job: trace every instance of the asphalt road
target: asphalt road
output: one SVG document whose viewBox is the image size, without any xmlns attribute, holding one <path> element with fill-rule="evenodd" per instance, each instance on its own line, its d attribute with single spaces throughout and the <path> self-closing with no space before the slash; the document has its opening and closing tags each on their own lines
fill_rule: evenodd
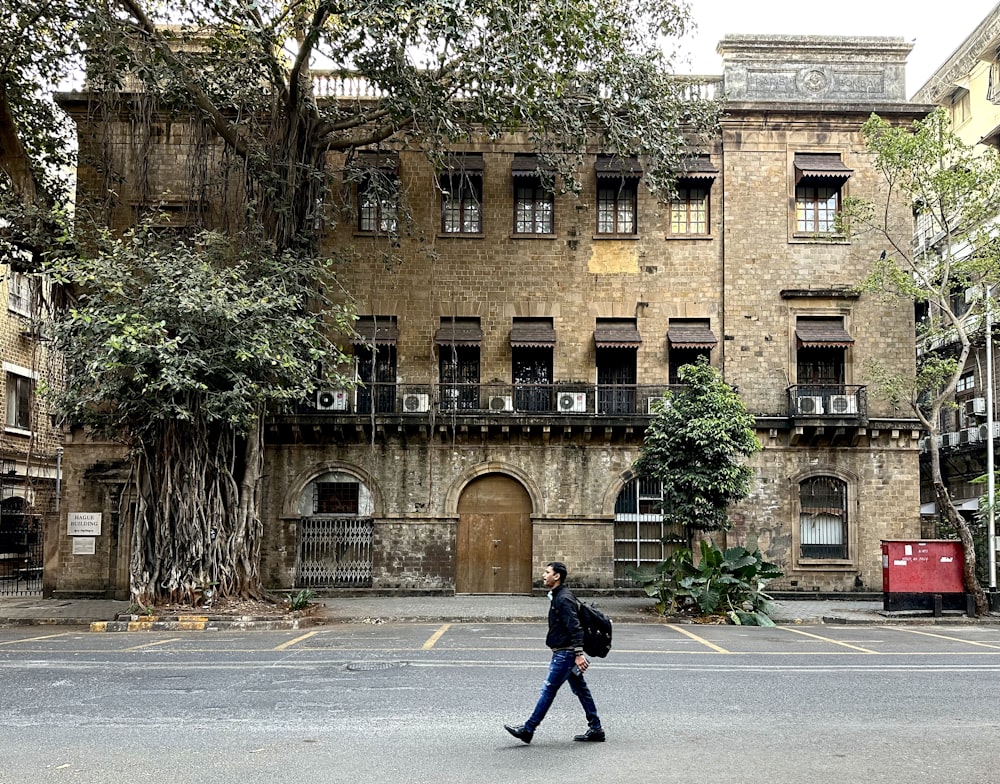
<svg viewBox="0 0 1000 784">
<path fill-rule="evenodd" d="M 996 747 L 1000 725 L 1000 627 L 785 627 L 762 629 L 716 626 L 615 625 L 615 647 L 609 659 L 596 661 L 587 675 L 609 735 L 606 744 L 574 744 L 572 735 L 585 729 L 581 709 L 566 687 L 529 747 L 508 736 L 501 724 L 524 721 L 533 706 L 548 661 L 542 624 L 470 624 L 334 625 L 309 631 L 92 634 L 79 629 L 27 628 L 0 631 L 0 784 L 158 782 L 211 784 L 505 782 L 717 782 L 721 784 L 836 782 L 1000 783 Z"/>
</svg>

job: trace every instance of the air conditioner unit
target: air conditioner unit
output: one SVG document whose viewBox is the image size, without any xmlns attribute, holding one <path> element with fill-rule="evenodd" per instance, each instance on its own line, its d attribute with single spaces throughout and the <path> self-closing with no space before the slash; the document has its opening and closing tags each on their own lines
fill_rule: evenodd
<svg viewBox="0 0 1000 784">
<path fill-rule="evenodd" d="M 409 393 L 402 396 L 402 409 L 404 413 L 419 413 L 428 412 L 430 400 L 428 393 Z"/>
<path fill-rule="evenodd" d="M 857 413 L 857 401 L 855 395 L 833 395 L 829 397 L 827 412 L 833 414 L 852 415 Z"/>
<path fill-rule="evenodd" d="M 974 443 L 981 440 L 980 431 L 978 427 L 971 427 L 962 431 L 964 438 L 962 439 L 963 443 Z"/>
<path fill-rule="evenodd" d="M 565 392 L 559 394 L 557 403 L 559 412 L 568 413 L 579 413 L 587 411 L 587 394 L 583 392 Z"/>
<path fill-rule="evenodd" d="M 986 441 L 990 440 L 990 427 L 986 424 L 982 424 L 977 428 L 978 432 L 978 441 Z M 993 438 L 997 438 L 1000 433 L 1000 423 L 993 423 Z"/>
<path fill-rule="evenodd" d="M 986 414 L 986 400 L 982 397 L 977 397 L 966 401 L 965 400 L 964 409 L 966 416 L 981 416 Z"/>
<path fill-rule="evenodd" d="M 930 436 L 926 436 L 919 440 L 919 449 L 921 453 L 926 453 L 930 451 Z"/>
<path fill-rule="evenodd" d="M 950 446 L 948 447 L 958 446 L 960 442 L 960 434 L 961 433 L 957 432 L 944 433 L 944 446 Z"/>
<path fill-rule="evenodd" d="M 512 396 L 503 396 L 498 395 L 494 396 L 490 396 L 488 403 L 490 412 L 512 412 L 514 409 Z"/>
<path fill-rule="evenodd" d="M 330 390 L 318 390 L 316 394 L 316 408 L 320 411 L 348 411 L 349 395 L 348 390 L 338 389 Z"/>
<path fill-rule="evenodd" d="M 822 396 L 803 396 L 795 399 L 796 413 L 810 415 L 819 414 L 823 414 L 824 410 Z"/>
<path fill-rule="evenodd" d="M 660 396 L 647 398 L 647 406 L 646 404 L 647 413 L 651 414 L 655 414 L 670 408 L 672 404 L 671 399 Z"/>
</svg>

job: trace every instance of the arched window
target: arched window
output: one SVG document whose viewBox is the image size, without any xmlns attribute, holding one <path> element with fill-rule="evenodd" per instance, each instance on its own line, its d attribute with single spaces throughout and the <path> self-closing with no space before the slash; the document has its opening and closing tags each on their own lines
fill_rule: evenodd
<svg viewBox="0 0 1000 784">
<path fill-rule="evenodd" d="M 683 532 L 663 523 L 662 516 L 663 501 L 661 485 L 657 479 L 631 479 L 624 485 L 616 499 L 615 510 L 614 551 L 615 585 L 619 587 L 634 587 L 636 583 L 626 574 L 629 568 L 639 569 L 653 566 L 667 558 L 675 547 L 684 545 L 686 541 Z"/>
<path fill-rule="evenodd" d="M 804 559 L 830 559 L 843 560 L 849 558 L 848 484 L 835 476 L 812 476 L 799 484 L 800 507 L 799 514 L 799 531 L 800 557 Z"/>
<path fill-rule="evenodd" d="M 372 549 L 374 528 L 374 505 L 370 489 L 356 477 L 346 472 L 336 471 L 317 477 L 306 487 L 299 500 L 299 541 L 296 569 L 296 585 L 302 587 L 370 587 L 373 579 Z"/>
</svg>

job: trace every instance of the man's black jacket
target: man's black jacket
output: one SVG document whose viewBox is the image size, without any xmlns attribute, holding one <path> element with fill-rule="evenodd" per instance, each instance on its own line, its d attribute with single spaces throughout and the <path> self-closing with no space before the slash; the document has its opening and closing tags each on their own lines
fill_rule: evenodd
<svg viewBox="0 0 1000 784">
<path fill-rule="evenodd" d="M 551 601 L 548 616 L 549 629 L 546 639 L 546 645 L 553 650 L 572 650 L 578 654 L 583 654 L 583 630 L 578 617 L 579 602 L 570 590 L 564 586 L 560 585 L 551 590 Z"/>
</svg>

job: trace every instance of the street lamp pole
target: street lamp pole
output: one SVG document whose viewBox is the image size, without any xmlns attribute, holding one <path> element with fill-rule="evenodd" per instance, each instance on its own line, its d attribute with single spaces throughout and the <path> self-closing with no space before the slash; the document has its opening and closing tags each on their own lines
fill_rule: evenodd
<svg viewBox="0 0 1000 784">
<path fill-rule="evenodd" d="M 985 303 L 986 371 L 987 377 L 986 381 L 987 447 L 987 478 L 989 577 L 990 584 L 989 588 L 991 607 L 996 602 L 997 582 L 997 574 L 995 512 L 995 463 L 994 440 L 994 397 L 993 374 L 993 350 L 991 300 L 991 287 L 988 283 L 985 288 L 986 299 Z"/>
</svg>

